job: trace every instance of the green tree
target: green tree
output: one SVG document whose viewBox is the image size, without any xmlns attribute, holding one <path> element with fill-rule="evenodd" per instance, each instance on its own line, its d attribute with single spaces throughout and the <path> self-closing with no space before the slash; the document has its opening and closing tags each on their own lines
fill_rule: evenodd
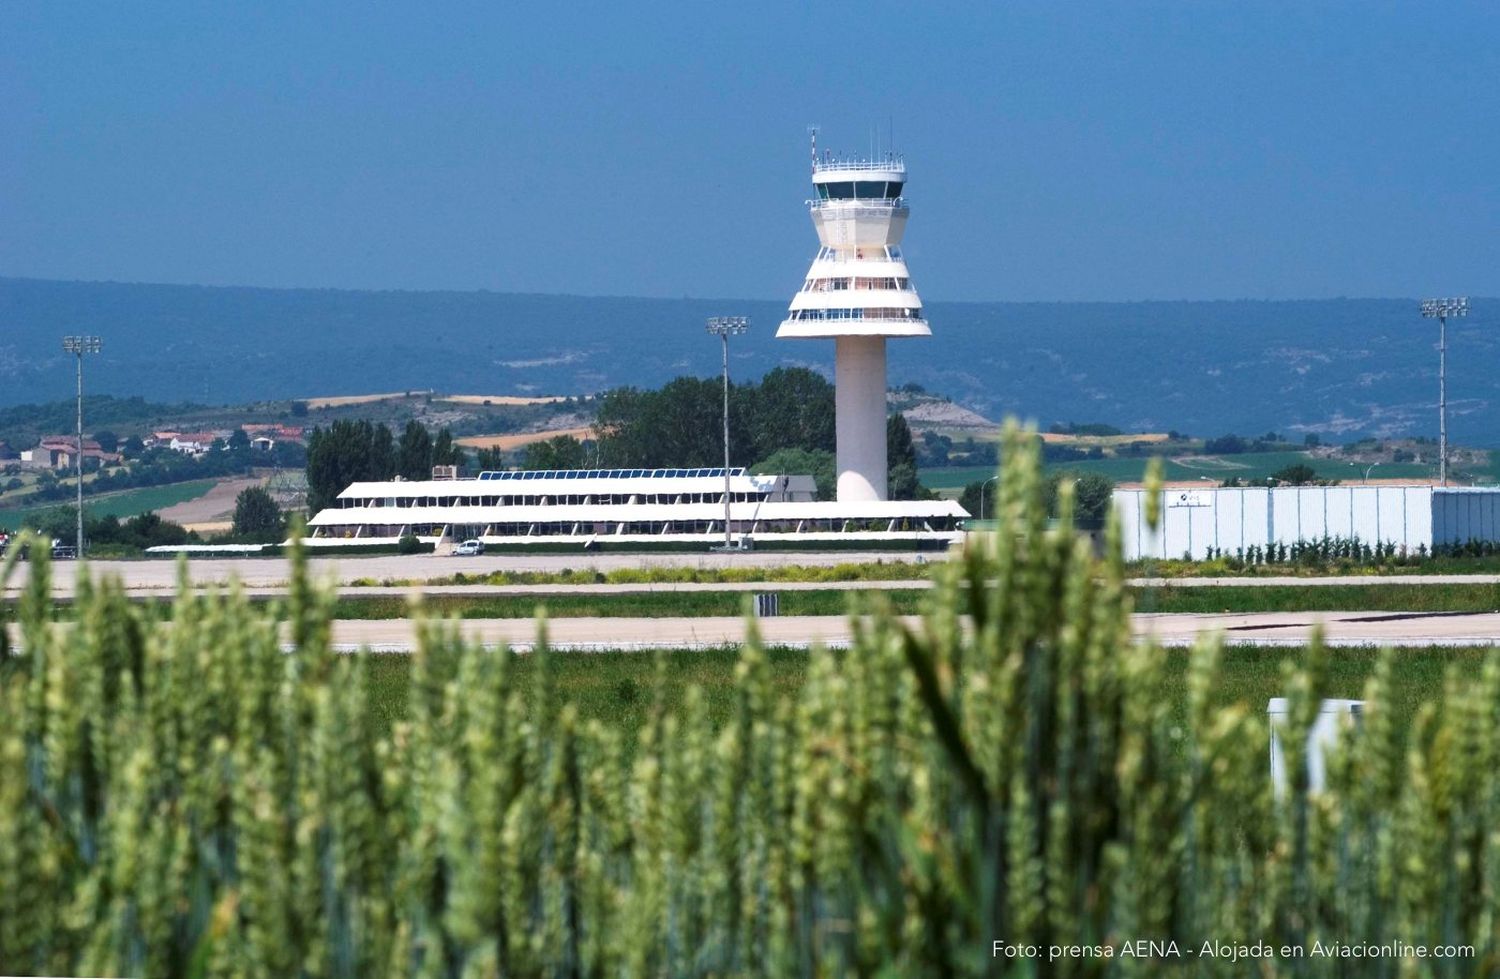
<svg viewBox="0 0 1500 979">
<path fill-rule="evenodd" d="M 327 429 L 315 428 L 309 437 L 307 456 L 308 506 L 314 513 L 330 505 L 340 492 L 356 481 L 382 480 L 390 477 L 389 471 L 377 469 L 382 451 L 377 447 L 389 444 L 389 431 L 365 421 L 338 420 Z"/>
<path fill-rule="evenodd" d="M 231 532 L 242 538 L 267 540 L 280 538 L 283 533 L 283 514 L 272 496 L 261 486 L 252 486 L 241 491 L 237 496 Z"/>
<path fill-rule="evenodd" d="M 958 501 L 961 507 L 976 519 L 981 518 L 988 520 L 994 518 L 997 482 L 975 481 L 965 485 Z"/>
<path fill-rule="evenodd" d="M 800 367 L 778 367 L 767 373 L 757 386 L 746 386 L 749 415 L 747 420 L 752 451 L 756 457 L 764 459 L 783 449 L 835 451 L 835 388 L 826 378 L 812 370 Z"/>
<path fill-rule="evenodd" d="M 724 453 L 722 426 L 723 389 L 721 379 L 676 378 L 655 392 L 621 387 L 599 397 L 596 422 L 600 432 L 599 465 L 618 468 L 722 465 Z M 776 368 L 757 383 L 732 384 L 730 390 L 730 465 L 744 465 L 787 448 L 833 451 L 835 446 L 835 418 L 833 386 L 819 374 L 804 368 Z"/>
<path fill-rule="evenodd" d="M 921 486 L 918 475 L 916 450 L 910 428 L 904 416 L 899 412 L 888 415 L 887 440 L 888 493 L 891 500 L 907 500 L 928 498 L 930 494 Z"/>
<path fill-rule="evenodd" d="M 432 452 L 432 466 L 452 466 L 463 468 L 467 466 L 467 457 L 462 447 L 456 444 L 448 428 L 444 427 L 439 432 L 433 443 Z"/>
<path fill-rule="evenodd" d="M 817 500 L 833 500 L 836 492 L 835 457 L 833 452 L 814 449 L 788 448 L 777 451 L 749 468 L 752 474 L 789 475 L 812 475 L 817 488 Z"/>
<path fill-rule="evenodd" d="M 601 465 L 614 468 L 707 467 L 723 464 L 722 389 L 720 381 L 678 377 L 652 393 L 630 388 L 617 389 L 602 396 L 597 421 L 601 434 Z M 731 464 L 746 465 L 750 451 L 745 428 L 747 411 L 731 412 Z M 744 397 L 737 388 L 731 388 L 732 404 Z"/>
<path fill-rule="evenodd" d="M 250 448 L 250 438 L 243 428 L 236 428 L 227 441 L 227 447 L 231 450 L 241 450 Z"/>
<path fill-rule="evenodd" d="M 40 510 L 32 510 L 22 518 L 21 523 L 24 528 L 35 530 L 46 539 L 58 541 L 68 546 L 76 546 L 77 540 L 76 518 L 77 510 L 75 506 L 65 505 Z"/>
<path fill-rule="evenodd" d="M 419 422 L 412 420 L 407 425 L 400 438 L 396 451 L 396 469 L 401 478 L 411 481 L 430 480 L 433 463 L 433 443 L 428 430 Z"/>
<path fill-rule="evenodd" d="M 119 443 L 119 438 L 115 432 L 108 430 L 104 430 L 93 433 L 92 438 L 98 443 L 100 448 L 103 452 L 112 453 L 117 450 Z"/>
<path fill-rule="evenodd" d="M 922 437 L 921 444 L 918 448 L 919 466 L 938 467 L 943 467 L 950 464 L 949 452 L 952 446 L 951 438 L 932 431 L 925 431 Z"/>
<path fill-rule="evenodd" d="M 1320 482 L 1316 472 L 1311 466 L 1301 463 L 1287 466 L 1273 473 L 1270 478 L 1279 484 L 1297 486 L 1316 484 Z"/>
<path fill-rule="evenodd" d="M 596 413 L 596 425 L 600 438 L 600 457 L 602 466 L 617 468 L 644 466 L 649 443 L 642 429 L 640 418 L 644 410 L 644 403 L 649 393 L 629 386 L 609 390 L 600 396 Z"/>
<path fill-rule="evenodd" d="M 1074 521 L 1077 526 L 1088 529 L 1097 529 L 1104 525 L 1112 500 L 1115 482 L 1099 472 L 1061 473 L 1053 482 L 1066 478 L 1074 484 Z M 1054 505 L 1052 516 L 1057 516 Z"/>
<path fill-rule="evenodd" d="M 521 468 L 527 470 L 560 470 L 586 468 L 586 456 L 584 444 L 571 436 L 556 436 L 550 439 L 529 444 L 523 450 Z"/>
<path fill-rule="evenodd" d="M 477 471 L 500 471 L 506 468 L 503 451 L 498 448 L 486 447 L 476 450 L 475 463 Z"/>
<path fill-rule="evenodd" d="M 174 546 L 188 543 L 193 537 L 185 528 L 178 524 L 165 520 L 157 513 L 153 511 L 133 516 L 125 521 L 121 527 L 121 537 L 128 544 L 143 549 L 155 546 Z"/>
<path fill-rule="evenodd" d="M 393 435 L 390 429 L 383 423 L 375 426 L 371 438 L 368 464 L 366 468 L 367 478 L 376 481 L 390 480 L 397 472 L 396 461 L 396 453 Z"/>
</svg>

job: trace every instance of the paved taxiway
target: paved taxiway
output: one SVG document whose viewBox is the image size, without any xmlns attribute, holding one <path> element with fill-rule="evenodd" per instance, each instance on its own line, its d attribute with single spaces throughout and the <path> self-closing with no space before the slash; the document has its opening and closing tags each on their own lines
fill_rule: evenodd
<svg viewBox="0 0 1500 979">
<path fill-rule="evenodd" d="M 1313 625 L 1321 623 L 1330 646 L 1500 646 L 1500 613 L 1458 614 L 1444 613 L 1324 612 L 1314 613 L 1184 614 L 1137 614 L 1132 617 L 1132 631 L 1141 641 L 1152 637 L 1165 646 L 1191 645 L 1202 634 L 1219 632 L 1233 645 L 1303 645 Z M 549 643 L 553 648 L 582 651 L 660 648 L 713 648 L 740 644 L 746 636 L 746 622 L 739 617 L 701 617 L 693 618 L 559 618 L 548 621 Z M 853 637 L 849 620 L 842 616 L 789 616 L 758 619 L 757 626 L 767 644 L 792 647 L 849 645 Z M 385 652 L 410 651 L 414 642 L 414 626 L 410 620 L 337 620 L 333 625 L 333 643 L 346 650 L 366 647 Z M 525 619 L 462 620 L 458 625 L 465 635 L 484 644 L 531 648 L 537 639 L 535 622 Z M 919 617 L 902 617 L 911 628 L 921 627 Z"/>
<path fill-rule="evenodd" d="M 1187 646 L 1205 634 L 1220 633 L 1229 645 L 1304 645 L 1313 626 L 1321 624 L 1329 646 L 1500 646 L 1500 613 L 1327 612 L 1215 614 L 1139 613 L 1132 616 L 1132 632 L 1139 641 L 1151 638 L 1166 646 Z M 655 648 L 714 648 L 740 644 L 746 636 L 746 621 L 739 617 L 707 616 L 662 618 L 556 618 L 548 621 L 549 641 L 554 648 L 577 651 L 636 650 Z M 767 644 L 791 647 L 847 647 L 853 636 L 847 616 L 771 616 L 757 620 L 757 627 Z M 345 652 L 367 647 L 378 652 L 409 652 L 415 645 L 415 622 L 411 619 L 337 620 L 332 623 L 333 645 Z M 533 648 L 537 634 L 533 618 L 458 620 L 458 626 L 466 636 L 488 646 L 509 645 L 519 649 Z M 901 618 L 911 628 L 920 628 L 920 617 Z"/>
</svg>

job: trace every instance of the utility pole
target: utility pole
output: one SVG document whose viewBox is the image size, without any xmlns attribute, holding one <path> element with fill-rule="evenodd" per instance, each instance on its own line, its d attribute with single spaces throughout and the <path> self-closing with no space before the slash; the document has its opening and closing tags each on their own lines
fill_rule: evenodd
<svg viewBox="0 0 1500 979">
<path fill-rule="evenodd" d="M 1441 486 L 1447 487 L 1447 463 L 1448 459 L 1446 413 L 1446 319 L 1451 316 L 1464 318 L 1468 313 L 1469 306 L 1467 297 L 1424 299 L 1421 304 L 1421 313 L 1424 318 L 1437 318 L 1440 325 L 1439 351 L 1440 357 L 1440 369 L 1439 373 L 1440 395 L 1439 406 L 1440 422 L 1439 477 Z"/>
<path fill-rule="evenodd" d="M 75 558 L 83 558 L 84 548 L 83 471 L 82 465 L 83 453 L 83 361 L 85 353 L 99 353 L 101 349 L 101 337 L 89 335 L 81 336 L 70 335 L 63 338 L 64 351 L 75 355 L 77 359 L 77 423 L 75 451 L 74 455 L 77 480 Z"/>
<path fill-rule="evenodd" d="M 731 496 L 729 439 L 729 375 L 728 342 L 730 335 L 742 335 L 748 330 L 749 318 L 744 316 L 721 316 L 708 318 L 706 330 L 709 334 L 719 336 L 722 342 L 723 358 L 723 417 L 724 477 L 724 522 L 725 542 L 723 548 L 726 552 L 733 549 L 730 506 Z"/>
</svg>

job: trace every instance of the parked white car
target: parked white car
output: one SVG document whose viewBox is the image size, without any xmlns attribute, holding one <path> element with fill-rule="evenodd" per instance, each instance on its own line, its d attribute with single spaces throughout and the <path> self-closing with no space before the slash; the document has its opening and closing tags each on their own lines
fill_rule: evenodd
<svg viewBox="0 0 1500 979">
<path fill-rule="evenodd" d="M 470 539 L 462 542 L 455 546 L 452 552 L 453 556 L 478 556 L 484 554 L 484 546 L 483 542 L 476 539 Z"/>
</svg>

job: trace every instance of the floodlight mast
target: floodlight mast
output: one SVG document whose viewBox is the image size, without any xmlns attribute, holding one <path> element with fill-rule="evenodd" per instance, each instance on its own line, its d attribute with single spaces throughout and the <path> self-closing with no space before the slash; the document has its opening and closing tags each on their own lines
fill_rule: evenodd
<svg viewBox="0 0 1500 979">
<path fill-rule="evenodd" d="M 729 378 L 728 339 L 730 335 L 741 335 L 748 331 L 749 318 L 744 316 L 718 316 L 707 319 L 706 332 L 721 337 L 723 354 L 723 417 L 724 477 L 724 522 L 725 542 L 723 548 L 726 552 L 733 549 L 730 506 L 731 497 L 729 435 Z"/>
<path fill-rule="evenodd" d="M 77 359 L 77 395 L 75 459 L 76 485 L 76 518 L 75 557 L 81 559 L 84 549 L 83 473 L 82 469 L 83 447 L 83 358 L 85 353 L 99 353 L 103 344 L 100 337 L 89 335 L 70 335 L 63 338 L 63 347 L 66 353 L 74 354 Z"/>
<path fill-rule="evenodd" d="M 1421 303 L 1421 313 L 1424 318 L 1437 319 L 1440 325 L 1439 351 L 1440 357 L 1439 384 L 1440 442 L 1439 479 L 1442 486 L 1447 486 L 1447 463 L 1448 457 L 1446 415 L 1446 320 L 1450 317 L 1463 317 L 1468 315 L 1469 305 L 1467 297 L 1425 299 Z"/>
</svg>

